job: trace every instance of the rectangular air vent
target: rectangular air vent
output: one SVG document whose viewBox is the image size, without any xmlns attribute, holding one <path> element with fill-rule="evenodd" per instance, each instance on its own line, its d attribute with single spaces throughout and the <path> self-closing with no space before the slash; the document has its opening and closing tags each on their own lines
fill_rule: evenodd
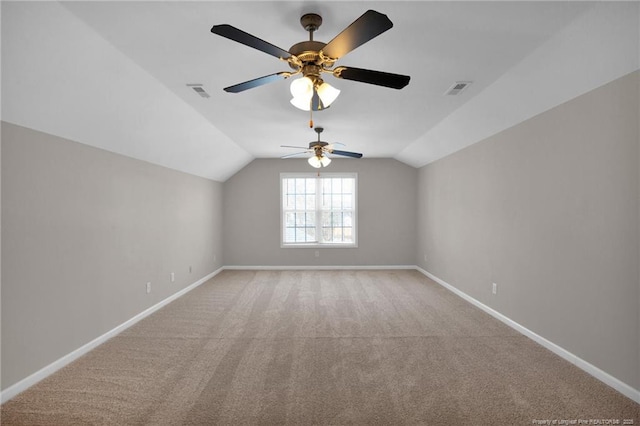
<svg viewBox="0 0 640 426">
<path fill-rule="evenodd" d="M 202 84 L 187 84 L 188 87 L 190 87 L 203 98 L 208 98 L 211 96 L 203 89 Z"/>
<path fill-rule="evenodd" d="M 469 86 L 472 82 L 470 81 L 456 81 L 445 93 L 445 95 L 449 95 L 453 96 L 459 94 Z"/>
</svg>

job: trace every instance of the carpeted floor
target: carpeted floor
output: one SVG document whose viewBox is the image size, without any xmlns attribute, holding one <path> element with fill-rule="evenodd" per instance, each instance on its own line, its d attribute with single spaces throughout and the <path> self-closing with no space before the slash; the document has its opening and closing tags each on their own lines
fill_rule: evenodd
<svg viewBox="0 0 640 426">
<path fill-rule="evenodd" d="M 2 425 L 227 425 L 249 424 L 346 425 L 532 425 L 547 420 L 560 422 L 613 420 L 622 424 L 627 418 L 640 425 L 640 406 L 597 380 L 444 289 L 414 270 L 384 271 L 225 271 L 3 405 L 1 415 Z"/>
</svg>

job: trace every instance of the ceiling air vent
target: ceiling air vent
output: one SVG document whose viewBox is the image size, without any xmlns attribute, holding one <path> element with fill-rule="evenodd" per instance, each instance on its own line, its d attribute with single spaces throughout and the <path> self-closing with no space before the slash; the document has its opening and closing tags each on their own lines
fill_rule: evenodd
<svg viewBox="0 0 640 426">
<path fill-rule="evenodd" d="M 470 81 L 456 81 L 445 93 L 445 95 L 457 95 L 459 94 L 467 88 L 472 82 Z"/>
<path fill-rule="evenodd" d="M 203 89 L 202 84 L 187 84 L 188 87 L 190 87 L 203 98 L 208 98 L 211 96 Z"/>
</svg>

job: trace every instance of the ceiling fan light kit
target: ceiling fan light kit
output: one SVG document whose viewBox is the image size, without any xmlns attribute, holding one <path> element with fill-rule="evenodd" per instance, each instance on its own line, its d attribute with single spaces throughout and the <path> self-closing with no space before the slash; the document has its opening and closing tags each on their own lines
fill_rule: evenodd
<svg viewBox="0 0 640 426">
<path fill-rule="evenodd" d="M 308 99 L 310 100 L 313 95 L 313 84 L 312 80 L 308 77 L 304 77 L 297 79 L 293 80 L 290 86 L 290 92 L 294 98 L 304 99 Z"/>
<path fill-rule="evenodd" d="M 313 110 L 318 111 L 327 108 L 333 103 L 340 93 L 340 90 L 335 88 L 327 83 L 318 78 L 315 82 L 308 77 L 302 77 L 292 81 L 290 88 L 293 97 L 290 102 L 295 107 L 305 111 Z M 314 102 L 314 95 L 318 95 L 319 101 Z"/>
<path fill-rule="evenodd" d="M 393 27 L 393 24 L 386 15 L 373 10 L 368 10 L 327 43 L 314 40 L 314 32 L 318 30 L 322 23 L 322 17 L 314 13 L 304 14 L 300 19 L 300 24 L 309 34 L 309 39 L 292 45 L 287 51 L 228 24 L 215 25 L 211 28 L 211 32 L 268 54 L 288 63 L 292 71 L 283 71 L 260 77 L 224 88 L 226 92 L 237 93 L 300 74 L 302 77 L 291 81 L 290 90 L 293 97 L 290 102 L 295 107 L 305 111 L 319 111 L 330 106 L 338 97 L 340 90 L 325 82 L 321 77 L 321 73 L 329 73 L 337 78 L 397 89 L 401 89 L 409 83 L 410 76 L 344 66 L 335 67 L 335 63 L 343 56 Z M 315 128 L 318 135 L 318 141 L 309 144 L 309 149 L 315 154 L 307 161 L 315 168 L 326 166 L 332 161 L 325 153 L 361 158 L 362 154 L 345 151 L 338 151 L 327 148 L 328 144 L 319 140 L 321 128 Z M 312 118 L 309 127 L 314 127 Z"/>
<path fill-rule="evenodd" d="M 328 166 L 331 162 L 330 158 L 321 154 L 319 155 L 315 155 L 309 158 L 308 162 L 312 167 L 317 168 L 324 167 Z"/>
<path fill-rule="evenodd" d="M 317 92 L 325 108 L 330 106 L 337 98 L 340 93 L 340 90 L 332 86 L 325 82 L 322 82 L 317 88 Z"/>
<path fill-rule="evenodd" d="M 311 108 L 311 97 L 307 98 L 301 97 L 295 97 L 290 100 L 291 104 L 297 108 L 302 110 L 305 111 L 309 111 Z"/>
</svg>

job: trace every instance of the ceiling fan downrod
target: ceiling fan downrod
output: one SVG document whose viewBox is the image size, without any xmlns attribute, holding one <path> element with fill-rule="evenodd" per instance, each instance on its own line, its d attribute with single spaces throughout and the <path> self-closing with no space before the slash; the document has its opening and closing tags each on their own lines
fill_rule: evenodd
<svg viewBox="0 0 640 426">
<path fill-rule="evenodd" d="M 313 41 L 313 33 L 318 30 L 322 23 L 322 18 L 320 15 L 313 13 L 309 13 L 303 15 L 300 19 L 300 23 L 305 30 L 309 32 L 309 41 Z"/>
</svg>

